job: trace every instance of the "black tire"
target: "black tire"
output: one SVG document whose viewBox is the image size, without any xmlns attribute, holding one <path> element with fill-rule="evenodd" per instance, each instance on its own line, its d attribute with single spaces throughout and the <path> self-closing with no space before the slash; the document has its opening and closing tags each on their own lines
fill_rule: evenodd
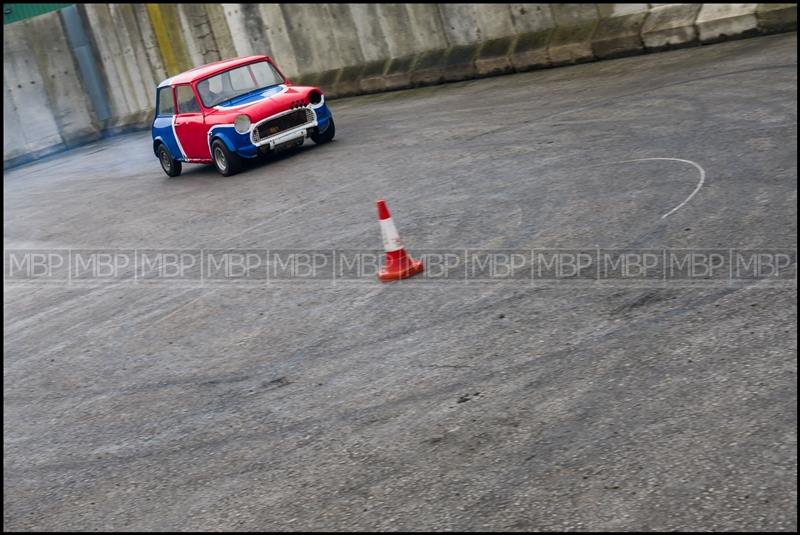
<svg viewBox="0 0 800 535">
<path fill-rule="evenodd" d="M 328 124 L 327 128 L 323 132 L 319 133 L 319 127 L 314 128 L 310 133 L 311 139 L 317 144 L 322 144 L 330 142 L 334 138 L 335 132 L 335 126 L 333 118 L 331 117 Z"/>
<path fill-rule="evenodd" d="M 223 141 L 216 139 L 212 144 L 211 150 L 212 160 L 218 171 L 224 176 L 231 176 L 237 173 L 241 170 L 241 158 L 236 154 L 229 150 Z"/>
<path fill-rule="evenodd" d="M 174 159 L 165 145 L 162 143 L 158 145 L 157 155 L 161 164 L 161 166 L 165 173 L 170 177 L 175 177 L 180 175 L 182 171 L 182 166 L 181 162 Z"/>
</svg>

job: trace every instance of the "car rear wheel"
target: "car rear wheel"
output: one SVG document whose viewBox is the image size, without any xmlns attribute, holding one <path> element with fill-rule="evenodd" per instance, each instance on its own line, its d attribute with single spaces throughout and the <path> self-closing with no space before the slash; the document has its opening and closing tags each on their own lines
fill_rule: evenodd
<svg viewBox="0 0 800 535">
<path fill-rule="evenodd" d="M 212 143 L 212 159 L 217 170 L 224 176 L 230 176 L 238 173 L 241 168 L 241 160 L 239 156 L 228 149 L 224 142 L 218 139 Z"/>
<path fill-rule="evenodd" d="M 158 157 L 163 170 L 170 177 L 175 177 L 180 175 L 182 170 L 182 164 L 173 158 L 164 144 L 162 142 L 157 151 Z"/>
<path fill-rule="evenodd" d="M 314 128 L 309 134 L 312 140 L 317 144 L 323 144 L 331 141 L 335 134 L 335 126 L 333 118 L 331 117 L 325 130 L 321 132 L 319 131 L 319 127 Z"/>
</svg>

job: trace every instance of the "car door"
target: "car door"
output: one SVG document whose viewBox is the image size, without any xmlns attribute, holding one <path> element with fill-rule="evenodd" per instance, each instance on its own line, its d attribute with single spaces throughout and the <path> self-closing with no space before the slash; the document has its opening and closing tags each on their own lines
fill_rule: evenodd
<svg viewBox="0 0 800 535">
<path fill-rule="evenodd" d="M 186 84 L 176 86 L 175 93 L 177 104 L 177 109 L 174 121 L 176 136 L 186 160 L 210 160 L 210 151 L 208 145 L 207 129 L 201 107 L 191 86 Z"/>
<path fill-rule="evenodd" d="M 157 97 L 157 109 L 155 118 L 152 126 L 153 138 L 165 144 L 172 157 L 178 160 L 184 159 L 184 155 L 178 144 L 174 129 L 175 113 L 174 93 L 172 85 L 158 88 Z"/>
</svg>

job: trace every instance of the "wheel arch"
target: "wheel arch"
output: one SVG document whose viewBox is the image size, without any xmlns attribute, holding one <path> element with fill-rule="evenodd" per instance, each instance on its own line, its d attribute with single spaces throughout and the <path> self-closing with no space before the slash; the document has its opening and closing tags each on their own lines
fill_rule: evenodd
<svg viewBox="0 0 800 535">
<path fill-rule="evenodd" d="M 235 146 L 225 132 L 220 130 L 215 131 L 212 129 L 209 133 L 208 145 L 209 149 L 209 153 L 213 160 L 212 147 L 215 140 L 219 140 L 223 142 L 228 150 L 234 153 L 237 153 Z"/>
<path fill-rule="evenodd" d="M 160 145 L 164 145 L 171 157 L 177 161 L 181 161 L 183 159 L 181 154 L 176 156 L 170 148 L 169 143 L 162 136 L 158 136 L 153 139 L 153 143 L 152 148 L 154 153 L 158 158 L 158 149 Z"/>
</svg>

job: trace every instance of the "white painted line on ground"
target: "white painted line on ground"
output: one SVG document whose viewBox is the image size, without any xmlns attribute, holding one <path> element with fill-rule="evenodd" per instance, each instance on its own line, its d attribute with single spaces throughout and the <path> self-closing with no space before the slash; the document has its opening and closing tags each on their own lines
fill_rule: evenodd
<svg viewBox="0 0 800 535">
<path fill-rule="evenodd" d="M 675 212 L 689 202 L 700 189 L 705 182 L 706 172 L 699 164 L 690 160 L 666 157 L 653 157 L 651 158 L 645 158 L 621 161 L 622 162 L 611 162 L 614 163 L 625 163 L 643 161 L 653 161 L 657 160 L 676 161 L 689 164 L 695 167 L 700 172 L 700 178 L 698 184 L 689 196 L 682 202 L 666 213 L 661 216 L 662 220 Z"/>
<path fill-rule="evenodd" d="M 698 184 L 689 196 L 682 202 L 666 213 L 661 216 L 662 220 L 675 212 L 689 202 L 705 183 L 706 172 L 702 166 L 693 161 L 685 159 L 666 157 L 652 157 L 650 158 L 643 158 L 619 161 L 614 161 L 575 167 L 570 167 L 570 169 L 580 169 L 605 166 L 623 163 L 628 163 L 646 161 L 656 161 L 660 160 L 681 162 L 689 164 L 695 167 L 700 172 L 700 178 Z M 551 159 L 557 159 L 560 157 L 555 157 Z"/>
</svg>

